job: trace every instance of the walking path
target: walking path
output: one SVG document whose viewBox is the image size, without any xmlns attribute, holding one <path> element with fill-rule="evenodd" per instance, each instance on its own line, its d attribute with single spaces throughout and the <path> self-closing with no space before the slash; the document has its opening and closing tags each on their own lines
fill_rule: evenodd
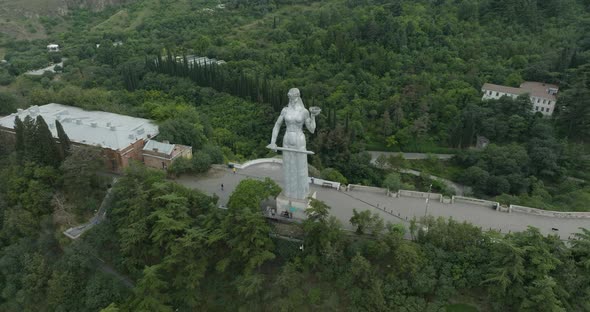
<svg viewBox="0 0 590 312">
<path fill-rule="evenodd" d="M 63 68 L 63 64 L 65 60 L 68 60 L 66 58 L 62 58 L 62 60 L 61 62 L 56 64 L 52 64 L 44 68 L 33 70 L 28 71 L 25 73 L 26 75 L 39 76 L 43 75 L 46 72 L 56 73 L 55 68 L 57 66 L 59 66 Z"/>
<path fill-rule="evenodd" d="M 106 216 L 106 211 L 107 207 L 110 203 L 112 196 L 111 197 L 112 186 L 108 190 L 99 208 L 96 213 L 88 222 L 78 226 L 70 228 L 63 232 L 66 236 L 72 239 L 76 239 L 80 237 L 84 233 L 91 228 L 104 220 Z M 117 182 L 119 178 L 113 178 L 112 185 L 114 186 Z"/>
<path fill-rule="evenodd" d="M 488 207 L 465 203 L 446 204 L 431 200 L 429 204 L 427 214 L 439 217 L 452 218 L 460 222 L 465 221 L 469 222 L 484 229 L 495 229 L 505 233 L 512 231 L 523 231 L 529 226 L 538 227 L 543 234 L 557 234 L 563 239 L 568 239 L 573 233 L 580 232 L 579 227 L 590 228 L 590 221 L 586 219 L 576 219 L 556 218 L 525 214 L 500 212 Z M 331 207 L 331 214 L 341 221 L 345 228 L 351 228 L 349 221 L 353 214 L 353 208 L 358 211 L 369 210 L 378 214 L 386 221 L 390 221 L 394 223 L 407 222 L 414 217 L 423 217 L 426 213 L 426 203 L 424 199 L 403 197 L 397 198 L 388 197 L 385 193 L 364 191 L 343 191 L 311 185 L 310 190 L 317 193 L 317 199 L 322 200 Z M 219 205 L 226 205 L 232 192 L 241 180 L 248 178 L 260 178 L 269 177 L 282 186 L 282 165 L 275 163 L 263 163 L 253 165 L 234 174 L 228 169 L 213 169 L 206 175 L 180 177 L 176 181 L 185 186 L 219 196 Z M 224 190 L 220 190 L 223 182 Z"/>
</svg>

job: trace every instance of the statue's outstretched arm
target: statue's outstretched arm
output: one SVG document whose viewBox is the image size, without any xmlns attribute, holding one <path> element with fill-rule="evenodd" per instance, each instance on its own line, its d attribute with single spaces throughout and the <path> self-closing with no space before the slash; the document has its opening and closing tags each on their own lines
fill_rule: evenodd
<svg viewBox="0 0 590 312">
<path fill-rule="evenodd" d="M 306 113 L 305 124 L 308 130 L 312 133 L 314 133 L 316 128 L 315 117 L 315 115 L 314 114 L 310 114 L 307 110 Z"/>
<path fill-rule="evenodd" d="M 272 134 L 271 141 L 269 146 L 275 146 L 276 148 L 276 140 L 282 124 L 284 119 L 285 110 L 284 108 L 281 112 L 281 113 L 277 120 L 273 129 Z"/>
</svg>

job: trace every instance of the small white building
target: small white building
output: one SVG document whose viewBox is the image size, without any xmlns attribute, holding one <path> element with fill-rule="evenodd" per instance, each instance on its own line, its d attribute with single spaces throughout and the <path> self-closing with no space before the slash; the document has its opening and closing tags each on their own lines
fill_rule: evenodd
<svg viewBox="0 0 590 312">
<path fill-rule="evenodd" d="M 55 44 L 51 44 L 47 45 L 48 52 L 59 52 L 59 45 Z"/>
<path fill-rule="evenodd" d="M 197 66 L 212 65 L 210 64 L 222 65 L 226 63 L 224 60 L 218 60 L 214 58 L 211 59 L 207 57 L 201 57 L 193 55 L 187 55 L 186 57 L 187 63 L 190 65 Z M 177 55 L 176 59 L 179 63 L 184 61 L 184 57 L 178 56 Z"/>
<path fill-rule="evenodd" d="M 519 88 L 510 87 L 486 83 L 482 87 L 483 97 L 482 95 L 482 100 L 493 99 L 498 99 L 503 96 L 508 96 L 514 98 L 522 94 L 528 93 L 533 106 L 533 112 L 539 112 L 546 116 L 550 116 L 553 114 L 555 106 L 557 100 L 556 95 L 560 89 L 555 85 L 537 82 L 523 82 Z"/>
</svg>

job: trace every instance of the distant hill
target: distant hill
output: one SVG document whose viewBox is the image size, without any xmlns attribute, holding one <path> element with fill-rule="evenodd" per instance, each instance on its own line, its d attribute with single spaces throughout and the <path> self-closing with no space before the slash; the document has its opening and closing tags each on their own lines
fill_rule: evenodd
<svg viewBox="0 0 590 312">
<path fill-rule="evenodd" d="M 59 23 L 60 17 L 66 15 L 71 9 L 84 8 L 94 11 L 100 11 L 110 6 L 124 4 L 134 0 L 0 0 L 0 33 L 19 39 L 38 39 L 47 37 L 48 29 Z"/>
</svg>

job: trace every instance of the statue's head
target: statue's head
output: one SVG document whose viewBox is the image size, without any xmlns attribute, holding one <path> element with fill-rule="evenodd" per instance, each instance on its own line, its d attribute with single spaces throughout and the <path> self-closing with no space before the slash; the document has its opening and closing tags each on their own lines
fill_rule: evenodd
<svg viewBox="0 0 590 312">
<path fill-rule="evenodd" d="M 305 108 L 302 101 L 300 97 L 300 93 L 299 89 L 295 88 L 291 88 L 288 92 L 289 104 L 289 106 L 298 109 Z"/>
<path fill-rule="evenodd" d="M 295 88 L 291 88 L 288 92 L 288 96 L 290 101 L 299 97 L 300 97 L 300 93 L 299 89 Z"/>
</svg>

